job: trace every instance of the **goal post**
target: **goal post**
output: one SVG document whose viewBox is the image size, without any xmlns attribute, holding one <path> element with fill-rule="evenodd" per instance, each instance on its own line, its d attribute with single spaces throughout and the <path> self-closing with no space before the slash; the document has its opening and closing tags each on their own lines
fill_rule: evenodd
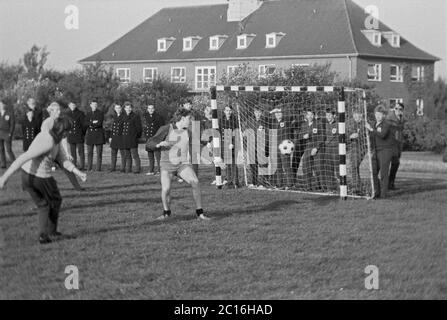
<svg viewBox="0 0 447 320">
<path fill-rule="evenodd" d="M 221 188 L 225 181 L 222 170 L 226 166 L 234 164 L 223 156 L 229 144 L 235 149 L 229 150 L 236 162 L 236 170 L 242 169 L 243 184 L 248 187 L 263 190 L 271 190 L 339 196 L 343 200 L 353 197 L 372 198 L 374 193 L 372 177 L 371 148 L 368 132 L 364 127 L 367 120 L 366 92 L 362 89 L 332 86 L 212 86 L 210 90 L 213 129 L 218 133 L 213 136 L 213 153 L 217 186 Z M 231 134 L 234 144 L 221 137 L 228 134 L 220 125 L 225 116 L 223 110 L 229 105 L 237 125 Z"/>
</svg>

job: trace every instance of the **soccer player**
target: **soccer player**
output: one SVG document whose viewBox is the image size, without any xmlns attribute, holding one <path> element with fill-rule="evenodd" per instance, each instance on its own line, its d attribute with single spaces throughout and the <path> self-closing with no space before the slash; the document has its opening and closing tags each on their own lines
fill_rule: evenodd
<svg viewBox="0 0 447 320">
<path fill-rule="evenodd" d="M 403 117 L 404 113 L 404 109 L 405 107 L 403 103 L 399 103 L 395 105 L 393 110 L 389 113 L 387 117 L 387 121 L 394 127 L 395 139 L 396 147 L 398 151 L 397 154 L 393 155 L 391 161 L 391 165 L 389 177 L 389 190 L 396 190 L 395 185 L 395 181 L 396 177 L 400 164 L 400 160 L 403 149 L 403 131 L 405 122 Z"/>
<path fill-rule="evenodd" d="M 57 102 L 53 102 L 47 107 L 46 112 L 48 116 L 42 123 L 41 128 L 41 132 L 43 131 L 48 132 L 52 130 L 55 121 L 60 117 L 61 111 L 60 106 Z M 60 162 L 58 164 L 66 175 L 73 187 L 78 191 L 82 191 L 84 190 L 79 183 L 75 175 L 71 172 L 66 170 Z M 68 158 L 71 162 L 72 159 L 68 150 L 68 143 L 66 137 L 64 137 L 61 142 L 62 147 L 63 147 L 65 152 L 68 156 Z"/>
<path fill-rule="evenodd" d="M 312 182 L 313 173 L 314 171 L 317 179 L 317 190 L 322 190 L 322 174 L 321 170 L 323 165 L 324 143 L 325 140 L 324 135 L 324 131 L 321 125 L 319 125 L 315 119 L 315 114 L 311 109 L 307 109 L 305 115 L 306 124 L 302 126 L 301 136 L 304 141 L 304 152 L 302 161 L 303 163 L 303 172 L 307 190 L 312 191 L 313 189 Z"/>
<path fill-rule="evenodd" d="M 105 134 L 103 126 L 104 116 L 103 112 L 98 109 L 98 105 L 96 101 L 91 101 L 90 105 L 91 111 L 86 114 L 85 121 L 87 126 L 88 126 L 85 137 L 85 141 L 87 146 L 87 151 L 88 159 L 87 170 L 92 172 L 93 168 L 93 157 L 94 147 L 96 146 L 97 159 L 96 162 L 96 171 L 101 171 L 103 150 L 103 146 L 105 143 Z"/>
<path fill-rule="evenodd" d="M 326 111 L 325 137 L 324 154 L 324 167 L 325 171 L 323 176 L 325 179 L 324 183 L 324 187 L 332 191 L 337 191 L 338 187 L 338 179 L 339 171 L 338 167 L 339 161 L 339 154 L 338 123 L 335 118 L 336 112 L 329 108 Z"/>
<path fill-rule="evenodd" d="M 141 169 L 141 164 L 139 155 L 138 150 L 138 141 L 142 134 L 142 126 L 140 117 L 134 112 L 133 113 L 133 108 L 130 102 L 125 102 L 124 106 L 123 123 L 122 140 L 125 156 L 125 172 L 129 174 L 132 170 L 132 162 L 134 162 L 133 171 L 134 174 L 139 174 Z"/>
<path fill-rule="evenodd" d="M 196 214 L 199 219 L 204 220 L 209 220 L 202 208 L 202 201 L 199 181 L 191 165 L 191 162 L 188 156 L 190 140 L 188 129 L 190 125 L 191 117 L 191 111 L 180 107 L 175 113 L 169 124 L 162 126 L 152 138 L 147 141 L 146 150 L 161 150 L 161 180 L 162 190 L 161 194 L 164 212 L 157 220 L 163 220 L 171 217 L 171 198 L 170 194 L 172 178 L 176 175 L 192 186 L 193 195 L 196 205 Z"/>
<path fill-rule="evenodd" d="M 109 172 L 115 172 L 118 152 L 118 150 L 120 151 L 121 163 L 121 172 L 125 173 L 125 152 L 123 146 L 122 136 L 123 126 L 123 117 L 122 106 L 118 104 L 114 104 L 114 110 L 112 116 L 113 121 L 111 127 L 111 132 L 109 140 L 111 151 L 111 167 Z"/>
<path fill-rule="evenodd" d="M 70 146 L 70 153 L 73 159 L 72 162 L 77 166 L 77 155 L 79 155 L 80 164 L 78 168 L 82 171 L 84 170 L 85 164 L 84 136 L 85 115 L 82 111 L 78 109 L 75 103 L 71 102 L 68 104 L 69 110 L 67 113 L 67 117 L 72 121 L 72 127 L 69 132 L 67 136 L 67 140 Z"/>
<path fill-rule="evenodd" d="M 22 168 L 22 186 L 29 194 L 38 208 L 39 214 L 39 242 L 42 244 L 50 243 L 57 237 L 61 235 L 57 230 L 59 213 L 61 207 L 62 199 L 56 181 L 52 176 L 51 165 L 54 160 L 63 165 L 65 169 L 77 175 L 82 181 L 86 181 L 86 175 L 80 171 L 69 161 L 68 156 L 61 144 L 61 141 L 71 127 L 70 121 L 65 118 L 59 118 L 54 121 L 54 125 L 50 131 L 43 131 L 38 134 L 27 151 L 18 157 L 0 179 L 0 189 L 3 189 L 12 174 Z"/>
<path fill-rule="evenodd" d="M 391 160 L 398 152 L 395 144 L 393 128 L 387 120 L 386 122 L 387 111 L 386 107 L 382 105 L 378 105 L 375 109 L 375 113 L 376 123 L 372 126 L 368 123 L 365 124 L 366 129 L 371 132 L 372 140 L 374 147 L 374 151 L 372 159 L 373 173 L 375 192 L 374 198 L 385 198 L 387 197 L 389 182 L 389 175 Z"/>
<path fill-rule="evenodd" d="M 162 116 L 155 111 L 155 105 L 149 104 L 146 111 L 143 115 L 144 119 L 144 128 L 143 130 L 146 141 L 155 135 L 159 128 L 165 124 L 165 121 Z M 160 153 L 159 149 L 154 151 L 148 151 L 149 167 L 149 172 L 145 175 L 152 176 L 160 172 Z M 155 169 L 155 161 L 157 165 L 156 172 Z"/>
<path fill-rule="evenodd" d="M 15 156 L 12 150 L 12 143 L 13 135 L 15 128 L 15 120 L 13 112 L 7 111 L 4 102 L 0 100 L 0 168 L 6 168 L 6 161 L 5 148 L 9 159 L 11 163 L 15 160 Z"/>
</svg>

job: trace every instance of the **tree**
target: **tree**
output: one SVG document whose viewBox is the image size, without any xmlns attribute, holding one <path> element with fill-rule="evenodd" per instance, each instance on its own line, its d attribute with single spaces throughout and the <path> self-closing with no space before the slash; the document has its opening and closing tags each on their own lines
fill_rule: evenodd
<svg viewBox="0 0 447 320">
<path fill-rule="evenodd" d="M 41 48 L 36 45 L 33 45 L 30 50 L 24 54 L 22 63 L 23 63 L 26 73 L 26 77 L 30 79 L 34 79 L 40 81 L 42 78 L 44 70 L 44 66 L 47 61 L 48 56 L 50 52 L 47 51 L 45 46 Z"/>
<path fill-rule="evenodd" d="M 5 62 L 1 62 L 0 65 L 0 91 L 9 89 L 13 87 L 17 82 L 19 80 L 20 76 L 24 71 L 24 67 L 22 65 L 18 64 L 9 64 Z"/>
</svg>

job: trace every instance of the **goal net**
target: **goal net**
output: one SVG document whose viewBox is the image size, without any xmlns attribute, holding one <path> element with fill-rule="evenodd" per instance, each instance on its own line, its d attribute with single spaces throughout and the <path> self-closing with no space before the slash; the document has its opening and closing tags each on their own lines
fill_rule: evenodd
<svg viewBox="0 0 447 320">
<path fill-rule="evenodd" d="M 371 198 L 374 194 L 372 176 L 370 141 L 365 125 L 367 118 L 367 111 L 364 90 L 338 87 L 282 87 L 218 86 L 211 88 L 211 107 L 213 111 L 213 128 L 218 130 L 221 138 L 213 140 L 213 153 L 216 160 L 216 178 L 218 186 L 228 183 L 232 184 L 239 183 L 251 188 L 270 190 L 280 190 L 329 195 L 339 195 L 344 199 L 351 197 Z"/>
</svg>

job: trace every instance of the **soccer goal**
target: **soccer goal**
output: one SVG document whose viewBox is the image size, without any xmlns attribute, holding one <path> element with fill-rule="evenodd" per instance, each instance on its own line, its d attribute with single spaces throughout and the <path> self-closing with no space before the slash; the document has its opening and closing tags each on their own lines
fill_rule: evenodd
<svg viewBox="0 0 447 320">
<path fill-rule="evenodd" d="M 216 179 L 218 187 L 223 185 L 222 170 L 231 165 L 239 172 L 241 183 L 250 188 L 339 196 L 343 199 L 350 197 L 371 198 L 374 194 L 372 172 L 370 139 L 365 126 L 367 119 L 366 92 L 362 89 L 322 86 L 296 86 L 292 87 L 276 86 L 215 86 L 210 89 L 213 129 L 219 132 L 219 137 L 215 136 L 213 140 L 213 154 L 216 166 Z M 229 129 L 223 125 L 230 112 L 236 124 Z"/>
</svg>

